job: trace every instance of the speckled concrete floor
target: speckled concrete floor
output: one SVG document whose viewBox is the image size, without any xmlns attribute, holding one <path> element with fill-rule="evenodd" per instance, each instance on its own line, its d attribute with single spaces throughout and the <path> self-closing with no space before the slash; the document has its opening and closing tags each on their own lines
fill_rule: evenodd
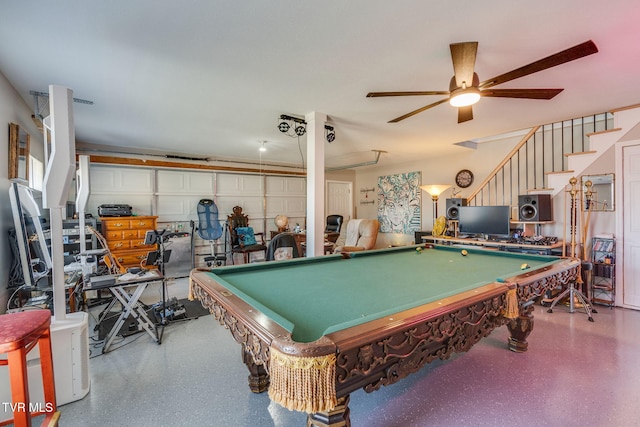
<svg viewBox="0 0 640 427">
<path fill-rule="evenodd" d="M 534 331 L 529 338 L 530 347 L 528 353 L 518 354 L 506 350 L 508 331 L 502 326 L 465 354 L 457 355 L 447 361 L 437 361 L 398 383 L 369 394 L 361 390 L 351 394 L 351 425 L 372 427 L 437 426 L 640 426 L 640 311 L 599 307 L 592 324 L 582 312 L 568 313 L 565 307 L 559 305 L 551 315 L 542 306 L 536 306 Z M 286 410 L 271 402 L 266 394 L 257 395 L 250 392 L 246 381 L 248 373 L 241 360 L 239 347 L 228 332 L 209 315 L 196 320 L 173 324 L 166 328 L 162 345 L 156 345 L 147 334 L 138 334 L 114 345 L 116 349 L 104 355 L 95 347 L 90 362 L 92 389 L 84 399 L 61 406 L 61 426 L 305 426 L 305 414 Z"/>
</svg>

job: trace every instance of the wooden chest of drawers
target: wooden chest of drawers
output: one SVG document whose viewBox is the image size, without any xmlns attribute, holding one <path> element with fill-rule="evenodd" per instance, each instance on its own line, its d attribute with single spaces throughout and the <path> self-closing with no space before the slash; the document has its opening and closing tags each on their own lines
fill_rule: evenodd
<svg viewBox="0 0 640 427">
<path fill-rule="evenodd" d="M 140 267 L 142 261 L 146 259 L 148 252 L 157 249 L 157 245 L 144 245 L 145 233 L 150 230 L 156 230 L 157 220 L 157 216 L 131 216 L 129 217 L 100 217 L 102 228 L 102 233 L 107 241 L 108 246 L 114 257 L 124 268 L 136 267 Z"/>
</svg>

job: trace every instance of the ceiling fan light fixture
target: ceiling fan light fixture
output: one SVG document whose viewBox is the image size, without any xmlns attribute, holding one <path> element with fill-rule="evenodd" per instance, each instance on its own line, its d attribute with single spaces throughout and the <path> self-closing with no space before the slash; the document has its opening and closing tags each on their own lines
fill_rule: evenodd
<svg viewBox="0 0 640 427">
<path fill-rule="evenodd" d="M 480 100 L 481 96 L 479 88 L 474 87 L 470 87 L 464 88 L 465 87 L 452 91 L 449 101 L 450 105 L 454 107 L 464 107 L 472 105 L 476 103 Z"/>
<path fill-rule="evenodd" d="M 489 89 L 501 84 L 569 62 L 573 61 L 598 52 L 598 48 L 592 40 L 582 43 L 531 63 L 481 82 L 477 74 L 474 70 L 476 61 L 478 42 L 466 42 L 450 44 L 451 57 L 454 73 L 450 81 L 448 91 L 369 92 L 366 97 L 442 95 L 449 95 L 449 98 L 443 98 L 389 121 L 389 123 L 396 123 L 444 103 L 448 101 L 453 106 L 458 108 L 458 123 L 466 122 L 473 119 L 472 108 L 466 108 L 479 101 L 480 97 L 491 97 L 529 99 L 551 99 L 563 89 Z"/>
</svg>

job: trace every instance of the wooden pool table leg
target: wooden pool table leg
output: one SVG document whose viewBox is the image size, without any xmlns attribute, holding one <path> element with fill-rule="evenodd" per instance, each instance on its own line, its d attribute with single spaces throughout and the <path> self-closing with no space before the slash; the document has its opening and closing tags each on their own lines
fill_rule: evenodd
<svg viewBox="0 0 640 427">
<path fill-rule="evenodd" d="M 337 405 L 333 410 L 314 413 L 308 415 L 307 423 L 307 427 L 349 427 L 351 426 L 349 414 L 350 411 L 348 406 L 349 400 L 349 395 L 337 398 Z"/>
<path fill-rule="evenodd" d="M 243 361 L 246 365 L 249 370 L 250 374 L 248 377 L 249 386 L 251 391 L 255 393 L 261 393 L 268 390 L 269 384 L 269 376 L 263 365 L 259 365 L 255 363 L 252 355 L 242 349 L 242 355 Z"/>
<path fill-rule="evenodd" d="M 526 352 L 528 348 L 528 343 L 526 340 L 530 333 L 532 332 L 534 324 L 534 317 L 532 313 L 534 308 L 533 303 L 529 303 L 520 307 L 520 315 L 515 319 L 511 320 L 507 323 L 507 327 L 511 335 L 508 341 L 508 346 L 511 351 L 518 352 Z"/>
</svg>

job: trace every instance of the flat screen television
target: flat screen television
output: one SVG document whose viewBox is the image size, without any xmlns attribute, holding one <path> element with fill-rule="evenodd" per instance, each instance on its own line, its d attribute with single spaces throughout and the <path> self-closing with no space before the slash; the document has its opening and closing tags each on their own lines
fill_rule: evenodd
<svg viewBox="0 0 640 427">
<path fill-rule="evenodd" d="M 460 233 L 471 235 L 506 236 L 510 235 L 510 206 L 461 206 L 459 209 L 459 229 Z"/>
</svg>

